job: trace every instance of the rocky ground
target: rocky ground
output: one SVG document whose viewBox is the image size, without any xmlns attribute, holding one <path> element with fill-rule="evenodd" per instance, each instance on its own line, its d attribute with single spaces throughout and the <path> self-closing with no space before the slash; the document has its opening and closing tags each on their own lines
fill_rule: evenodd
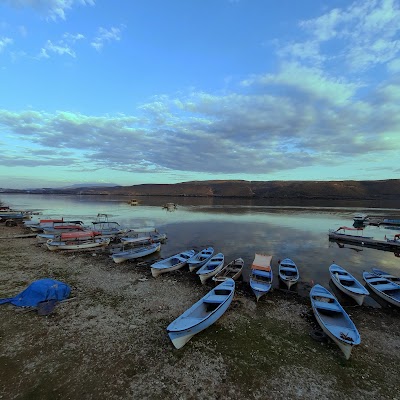
<svg viewBox="0 0 400 400">
<path fill-rule="evenodd" d="M 35 310 L 17 308 L 9 304 L 0 306 L 0 399 L 280 399 L 284 398 L 301 399 L 400 399 L 398 371 L 400 364 L 399 310 L 389 306 L 378 309 L 364 306 L 347 308 L 362 337 L 362 344 L 355 349 L 347 362 L 338 347 L 332 343 L 314 341 L 310 335 L 315 323 L 308 300 L 276 289 L 256 303 L 245 282 L 238 282 L 234 300 L 225 315 L 212 326 L 194 337 L 181 351 L 174 348 L 166 332 L 167 325 L 212 288 L 211 283 L 203 286 L 186 269 L 153 279 L 148 265 L 139 266 L 132 262 L 115 265 L 106 253 L 67 253 L 49 252 L 33 238 L 10 238 L 25 232 L 22 228 L 0 226 L 0 297 L 14 296 L 36 279 L 49 277 L 68 283 L 72 289 L 70 299 L 57 305 L 49 316 L 39 316 Z"/>
</svg>

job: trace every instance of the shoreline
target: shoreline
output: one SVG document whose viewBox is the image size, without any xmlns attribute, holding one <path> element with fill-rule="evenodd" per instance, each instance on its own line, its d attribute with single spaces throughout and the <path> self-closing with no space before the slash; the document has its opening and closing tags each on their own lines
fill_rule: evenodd
<svg viewBox="0 0 400 400">
<path fill-rule="evenodd" d="M 185 269 L 153 278 L 149 267 L 136 265 L 132 262 L 115 265 L 106 253 L 68 253 L 50 252 L 38 245 L 35 238 L 0 239 L 0 297 L 14 296 L 35 280 L 47 277 L 63 281 L 71 286 L 71 300 L 57 305 L 52 314 L 45 317 L 10 305 L 2 305 L 1 350 L 0 396 L 4 398 L 79 399 L 171 398 L 184 399 L 279 399 L 284 398 L 305 399 L 318 397 L 322 399 L 360 398 L 367 399 L 389 399 L 400 398 L 396 384 L 400 357 L 399 311 L 393 307 L 376 308 L 345 306 L 361 334 L 362 344 L 354 349 L 350 360 L 346 361 L 338 347 L 332 343 L 320 343 L 309 337 L 314 321 L 309 299 L 275 290 L 256 303 L 246 284 L 239 282 L 231 307 L 215 324 L 194 337 L 180 351 L 174 348 L 166 332 L 167 325 L 211 289 L 210 283 L 203 286 Z M 22 227 L 6 227 L 0 224 L 0 237 L 27 233 Z"/>
</svg>

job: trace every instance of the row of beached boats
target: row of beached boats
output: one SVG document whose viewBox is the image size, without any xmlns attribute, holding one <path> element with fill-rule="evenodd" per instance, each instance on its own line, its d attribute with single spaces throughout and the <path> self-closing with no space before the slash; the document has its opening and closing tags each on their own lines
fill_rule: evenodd
<svg viewBox="0 0 400 400">
<path fill-rule="evenodd" d="M 331 338 L 338 346 L 342 351 L 347 359 L 350 357 L 353 347 L 361 343 L 360 335 L 355 325 L 334 295 L 321 285 L 316 285 L 311 289 L 310 296 L 311 302 L 314 314 L 320 326 L 327 336 Z M 363 271 L 363 278 L 367 286 L 378 296 L 393 305 L 400 307 L 400 278 L 394 276 L 378 268 L 372 268 L 371 272 Z M 370 294 L 368 290 L 352 275 L 342 267 L 336 264 L 332 264 L 329 268 L 330 276 L 334 284 L 342 292 L 354 299 L 358 305 L 362 305 L 366 296 Z"/>
<path fill-rule="evenodd" d="M 235 290 L 235 280 L 231 278 L 226 278 L 172 322 L 167 326 L 167 332 L 174 346 L 178 349 L 182 348 L 193 336 L 210 326 L 222 316 L 231 304 Z M 310 291 L 310 298 L 313 311 L 317 321 L 326 335 L 341 349 L 346 359 L 349 359 L 353 348 L 361 343 L 361 337 L 354 323 L 334 295 L 321 285 L 315 284 Z M 364 272 L 363 277 L 367 284 L 374 292 L 394 305 L 400 306 L 400 279 L 374 267 L 373 272 Z M 342 285 L 347 288 L 351 286 L 350 279 L 342 279 L 349 276 L 343 269 L 334 263 L 330 269 L 331 276 L 338 280 L 338 288 Z M 363 296 L 368 295 L 368 291 L 361 285 L 355 284 L 353 292 Z M 265 265 L 265 260 L 256 254 L 253 265 L 260 266 L 260 261 Z M 387 298 L 387 294 L 392 299 L 397 299 L 394 303 Z M 357 303 L 362 304 L 358 298 Z"/>
</svg>

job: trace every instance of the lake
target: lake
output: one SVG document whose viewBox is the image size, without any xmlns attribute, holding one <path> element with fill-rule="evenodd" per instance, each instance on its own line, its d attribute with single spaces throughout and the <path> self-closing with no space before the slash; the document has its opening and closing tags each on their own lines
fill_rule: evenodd
<svg viewBox="0 0 400 400">
<path fill-rule="evenodd" d="M 33 218 L 51 218 L 78 219 L 88 223 L 94 221 L 98 213 L 107 214 L 110 221 L 118 221 L 123 227 L 154 226 L 161 232 L 168 234 L 168 239 L 161 249 L 160 256 L 164 258 L 184 250 L 192 248 L 199 250 L 209 246 L 214 247 L 215 251 L 223 253 L 227 262 L 239 257 L 244 258 L 246 268 L 243 279 L 248 280 L 249 268 L 257 251 L 273 255 L 272 264 L 274 275 L 274 287 L 279 287 L 279 282 L 277 278 L 278 260 L 288 257 L 294 260 L 300 269 L 300 282 L 292 289 L 303 296 L 308 296 L 310 286 L 315 282 L 331 288 L 342 303 L 352 304 L 352 300 L 339 293 L 330 281 L 328 268 L 333 261 L 345 268 L 363 283 L 362 272 L 375 266 L 400 276 L 400 259 L 392 252 L 350 245 L 339 247 L 338 243 L 328 241 L 328 231 L 343 226 L 352 226 L 354 213 L 359 212 L 376 215 L 400 215 L 400 210 L 391 204 L 381 204 L 373 208 L 371 202 L 353 202 L 289 201 L 283 202 L 259 200 L 210 198 L 170 197 L 138 197 L 139 205 L 133 206 L 128 204 L 129 198 L 113 196 L 80 196 L 1 194 L 0 200 L 14 209 L 27 209 L 41 212 Z M 382 227 L 367 226 L 363 234 L 379 239 L 399 233 L 399 229 L 395 230 Z M 161 206 L 168 202 L 175 202 L 178 206 L 176 210 L 168 211 Z M 367 299 L 366 304 L 377 306 L 373 299 Z"/>
</svg>

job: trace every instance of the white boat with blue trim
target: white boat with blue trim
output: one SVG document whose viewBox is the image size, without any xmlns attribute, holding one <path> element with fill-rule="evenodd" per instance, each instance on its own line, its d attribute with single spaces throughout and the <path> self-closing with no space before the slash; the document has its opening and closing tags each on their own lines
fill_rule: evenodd
<svg viewBox="0 0 400 400">
<path fill-rule="evenodd" d="M 331 293 L 321 285 L 318 284 L 313 286 L 310 292 L 310 296 L 312 308 L 317 321 L 322 329 L 326 334 L 330 338 L 335 342 L 344 354 L 346 359 L 349 359 L 353 348 L 361 343 L 360 335 L 355 325 L 333 294 Z"/>
<path fill-rule="evenodd" d="M 363 278 L 366 283 L 371 290 L 380 297 L 391 304 L 400 307 L 400 285 L 397 284 L 389 280 L 384 277 L 371 273 L 364 271 L 363 274 Z"/>
<path fill-rule="evenodd" d="M 257 301 L 265 294 L 271 290 L 273 278 L 273 272 L 271 266 L 272 255 L 269 255 L 256 253 L 251 268 L 250 282 L 250 286 L 252 290 L 256 297 Z"/>
<path fill-rule="evenodd" d="M 213 289 L 175 320 L 168 325 L 167 330 L 169 336 L 174 346 L 178 349 L 182 348 L 193 336 L 207 328 L 220 318 L 228 308 L 231 303 L 234 296 L 235 286 L 234 280 L 229 278 L 217 286 Z"/>
<path fill-rule="evenodd" d="M 187 264 L 187 260 L 191 258 L 195 254 L 195 250 L 191 249 L 192 250 L 187 250 L 174 255 L 163 260 L 161 260 L 151 265 L 151 272 L 153 277 L 157 277 L 161 274 L 177 270 L 181 268 Z"/>
<path fill-rule="evenodd" d="M 189 259 L 187 263 L 189 267 L 189 271 L 191 272 L 197 269 L 202 266 L 208 261 L 210 260 L 214 253 L 214 249 L 213 247 L 209 247 L 202 250 Z"/>
<path fill-rule="evenodd" d="M 332 280 L 336 287 L 344 293 L 352 298 L 356 301 L 358 305 L 362 305 L 365 297 L 369 295 L 368 291 L 356 278 L 343 268 L 336 264 L 332 264 L 329 268 L 330 276 Z"/>
<path fill-rule="evenodd" d="M 208 261 L 196 272 L 199 277 L 202 284 L 204 284 L 207 280 L 215 275 L 223 268 L 224 264 L 224 257 L 223 253 L 219 253 L 214 256 Z"/>
<path fill-rule="evenodd" d="M 279 262 L 279 277 L 281 281 L 285 283 L 289 290 L 292 286 L 298 282 L 299 278 L 299 271 L 297 266 L 294 261 L 289 258 L 286 258 Z"/>
<path fill-rule="evenodd" d="M 144 257 L 161 250 L 161 244 L 160 242 L 149 245 L 141 247 L 135 248 L 130 249 L 115 253 L 111 255 L 112 258 L 115 263 L 121 263 L 128 260 Z"/>
</svg>

